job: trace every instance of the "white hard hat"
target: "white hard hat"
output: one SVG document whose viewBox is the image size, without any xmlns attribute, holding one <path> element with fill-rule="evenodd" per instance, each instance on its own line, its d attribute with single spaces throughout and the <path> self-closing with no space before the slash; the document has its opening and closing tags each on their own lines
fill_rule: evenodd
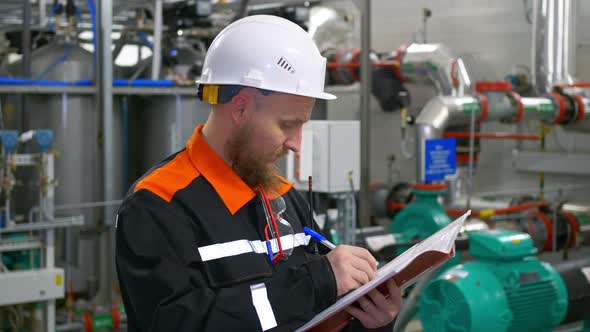
<svg viewBox="0 0 590 332">
<path fill-rule="evenodd" d="M 267 15 L 255 15 L 243 18 L 232 23 L 222 30 L 216 37 L 208 50 L 205 58 L 201 78 L 196 82 L 203 85 L 237 85 L 253 87 L 261 89 L 328 100 L 337 98 L 333 95 L 324 92 L 326 61 L 307 32 L 297 25 L 283 18 Z"/>
</svg>

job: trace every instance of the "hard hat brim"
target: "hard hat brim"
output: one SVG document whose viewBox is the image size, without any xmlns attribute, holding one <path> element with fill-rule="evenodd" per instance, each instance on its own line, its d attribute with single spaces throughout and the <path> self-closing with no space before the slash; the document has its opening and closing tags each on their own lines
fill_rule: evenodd
<svg viewBox="0 0 590 332">
<path fill-rule="evenodd" d="M 330 93 L 322 92 L 318 94 L 313 94 L 301 93 L 289 91 L 283 91 L 279 89 L 274 89 L 266 87 L 257 87 L 245 85 L 241 86 L 247 87 L 264 89 L 267 90 L 282 93 L 307 97 L 325 100 L 334 100 L 338 97 Z M 197 84 L 210 85 L 241 85 L 239 84 L 231 83 L 227 82 L 221 83 L 217 83 L 207 82 L 200 79 L 196 81 Z"/>
</svg>

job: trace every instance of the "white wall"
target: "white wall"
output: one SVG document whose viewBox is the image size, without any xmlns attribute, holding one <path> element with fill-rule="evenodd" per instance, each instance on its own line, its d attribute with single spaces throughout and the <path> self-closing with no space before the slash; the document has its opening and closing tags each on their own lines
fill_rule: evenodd
<svg viewBox="0 0 590 332">
<path fill-rule="evenodd" d="M 442 42 L 465 58 L 471 73 L 478 80 L 502 79 L 516 63 L 531 67 L 531 26 L 525 19 L 525 6 L 521 0 L 412 0 L 397 1 L 373 0 L 372 5 L 372 49 L 379 51 L 396 50 L 400 45 L 412 42 L 415 35 L 421 42 L 421 34 L 417 33 L 422 23 L 422 8 L 429 7 L 433 13 L 427 24 L 427 42 Z M 518 172 L 513 166 L 513 152 L 516 142 L 487 140 L 482 142 L 482 150 L 475 180 L 475 190 L 481 192 L 538 186 L 537 174 Z M 387 177 L 386 157 L 394 153 L 397 158 L 395 165 L 400 170 L 403 180 L 414 180 L 414 160 L 403 159 L 399 145 L 399 113 L 383 113 L 374 99 L 372 103 L 371 160 L 371 181 L 385 181 Z M 590 1 L 580 1 L 577 22 L 577 77 L 590 81 Z M 590 153 L 590 134 L 574 134 L 558 128 L 548 138 L 548 150 L 581 153 Z M 337 92 L 339 99 L 328 104 L 328 115 L 329 119 L 358 119 L 359 94 L 347 92 Z M 578 177 L 547 174 L 545 187 L 564 186 L 583 183 L 590 184 L 590 177 Z M 515 127 L 491 123 L 483 125 L 482 131 L 514 131 Z M 590 202 L 590 188 L 569 193 L 583 201 Z M 537 144 L 525 144 L 526 149 L 537 150 Z M 419 97 L 417 103 L 423 103 L 428 93 Z M 526 124 L 532 131 L 537 124 Z M 413 130 L 409 134 L 413 140 Z"/>
</svg>

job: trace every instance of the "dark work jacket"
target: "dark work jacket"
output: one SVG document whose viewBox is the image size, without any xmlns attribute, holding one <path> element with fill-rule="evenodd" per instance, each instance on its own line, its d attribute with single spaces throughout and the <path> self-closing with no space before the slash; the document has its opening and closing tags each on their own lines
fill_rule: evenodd
<svg viewBox="0 0 590 332">
<path fill-rule="evenodd" d="M 264 325 L 253 302 L 253 285 L 262 283 L 277 326 L 272 331 L 291 331 L 303 324 L 336 300 L 336 283 L 330 265 L 325 256 L 312 252 L 309 246 L 297 246 L 287 260 L 274 265 L 269 262 L 268 255 L 251 252 L 215 259 L 204 259 L 199 248 L 217 244 L 227 244 L 237 240 L 263 241 L 266 222 L 260 201 L 255 194 L 207 144 L 200 134 L 201 125 L 189 140 L 187 147 L 151 170 L 133 185 L 118 212 L 116 227 L 116 266 L 130 331 L 261 331 Z M 276 191 L 284 197 L 287 208 L 283 216 L 294 228 L 295 233 L 303 233 L 303 226 L 310 226 L 309 208 L 307 202 L 283 178 Z"/>
</svg>

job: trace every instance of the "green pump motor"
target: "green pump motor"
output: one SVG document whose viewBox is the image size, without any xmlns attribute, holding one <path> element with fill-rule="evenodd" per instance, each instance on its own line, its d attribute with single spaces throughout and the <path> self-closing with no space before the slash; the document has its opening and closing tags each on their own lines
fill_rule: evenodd
<svg viewBox="0 0 590 332">
<path fill-rule="evenodd" d="M 514 331 L 549 331 L 563 320 L 568 306 L 568 294 L 563 279 L 549 264 L 540 261 L 534 256 L 537 252 L 529 234 L 496 229 L 484 231 L 470 234 L 470 245 L 469 252 L 476 260 L 450 268 L 431 281 L 425 288 L 419 303 L 419 316 L 425 331 L 466 331 L 489 332 Z"/>
</svg>

